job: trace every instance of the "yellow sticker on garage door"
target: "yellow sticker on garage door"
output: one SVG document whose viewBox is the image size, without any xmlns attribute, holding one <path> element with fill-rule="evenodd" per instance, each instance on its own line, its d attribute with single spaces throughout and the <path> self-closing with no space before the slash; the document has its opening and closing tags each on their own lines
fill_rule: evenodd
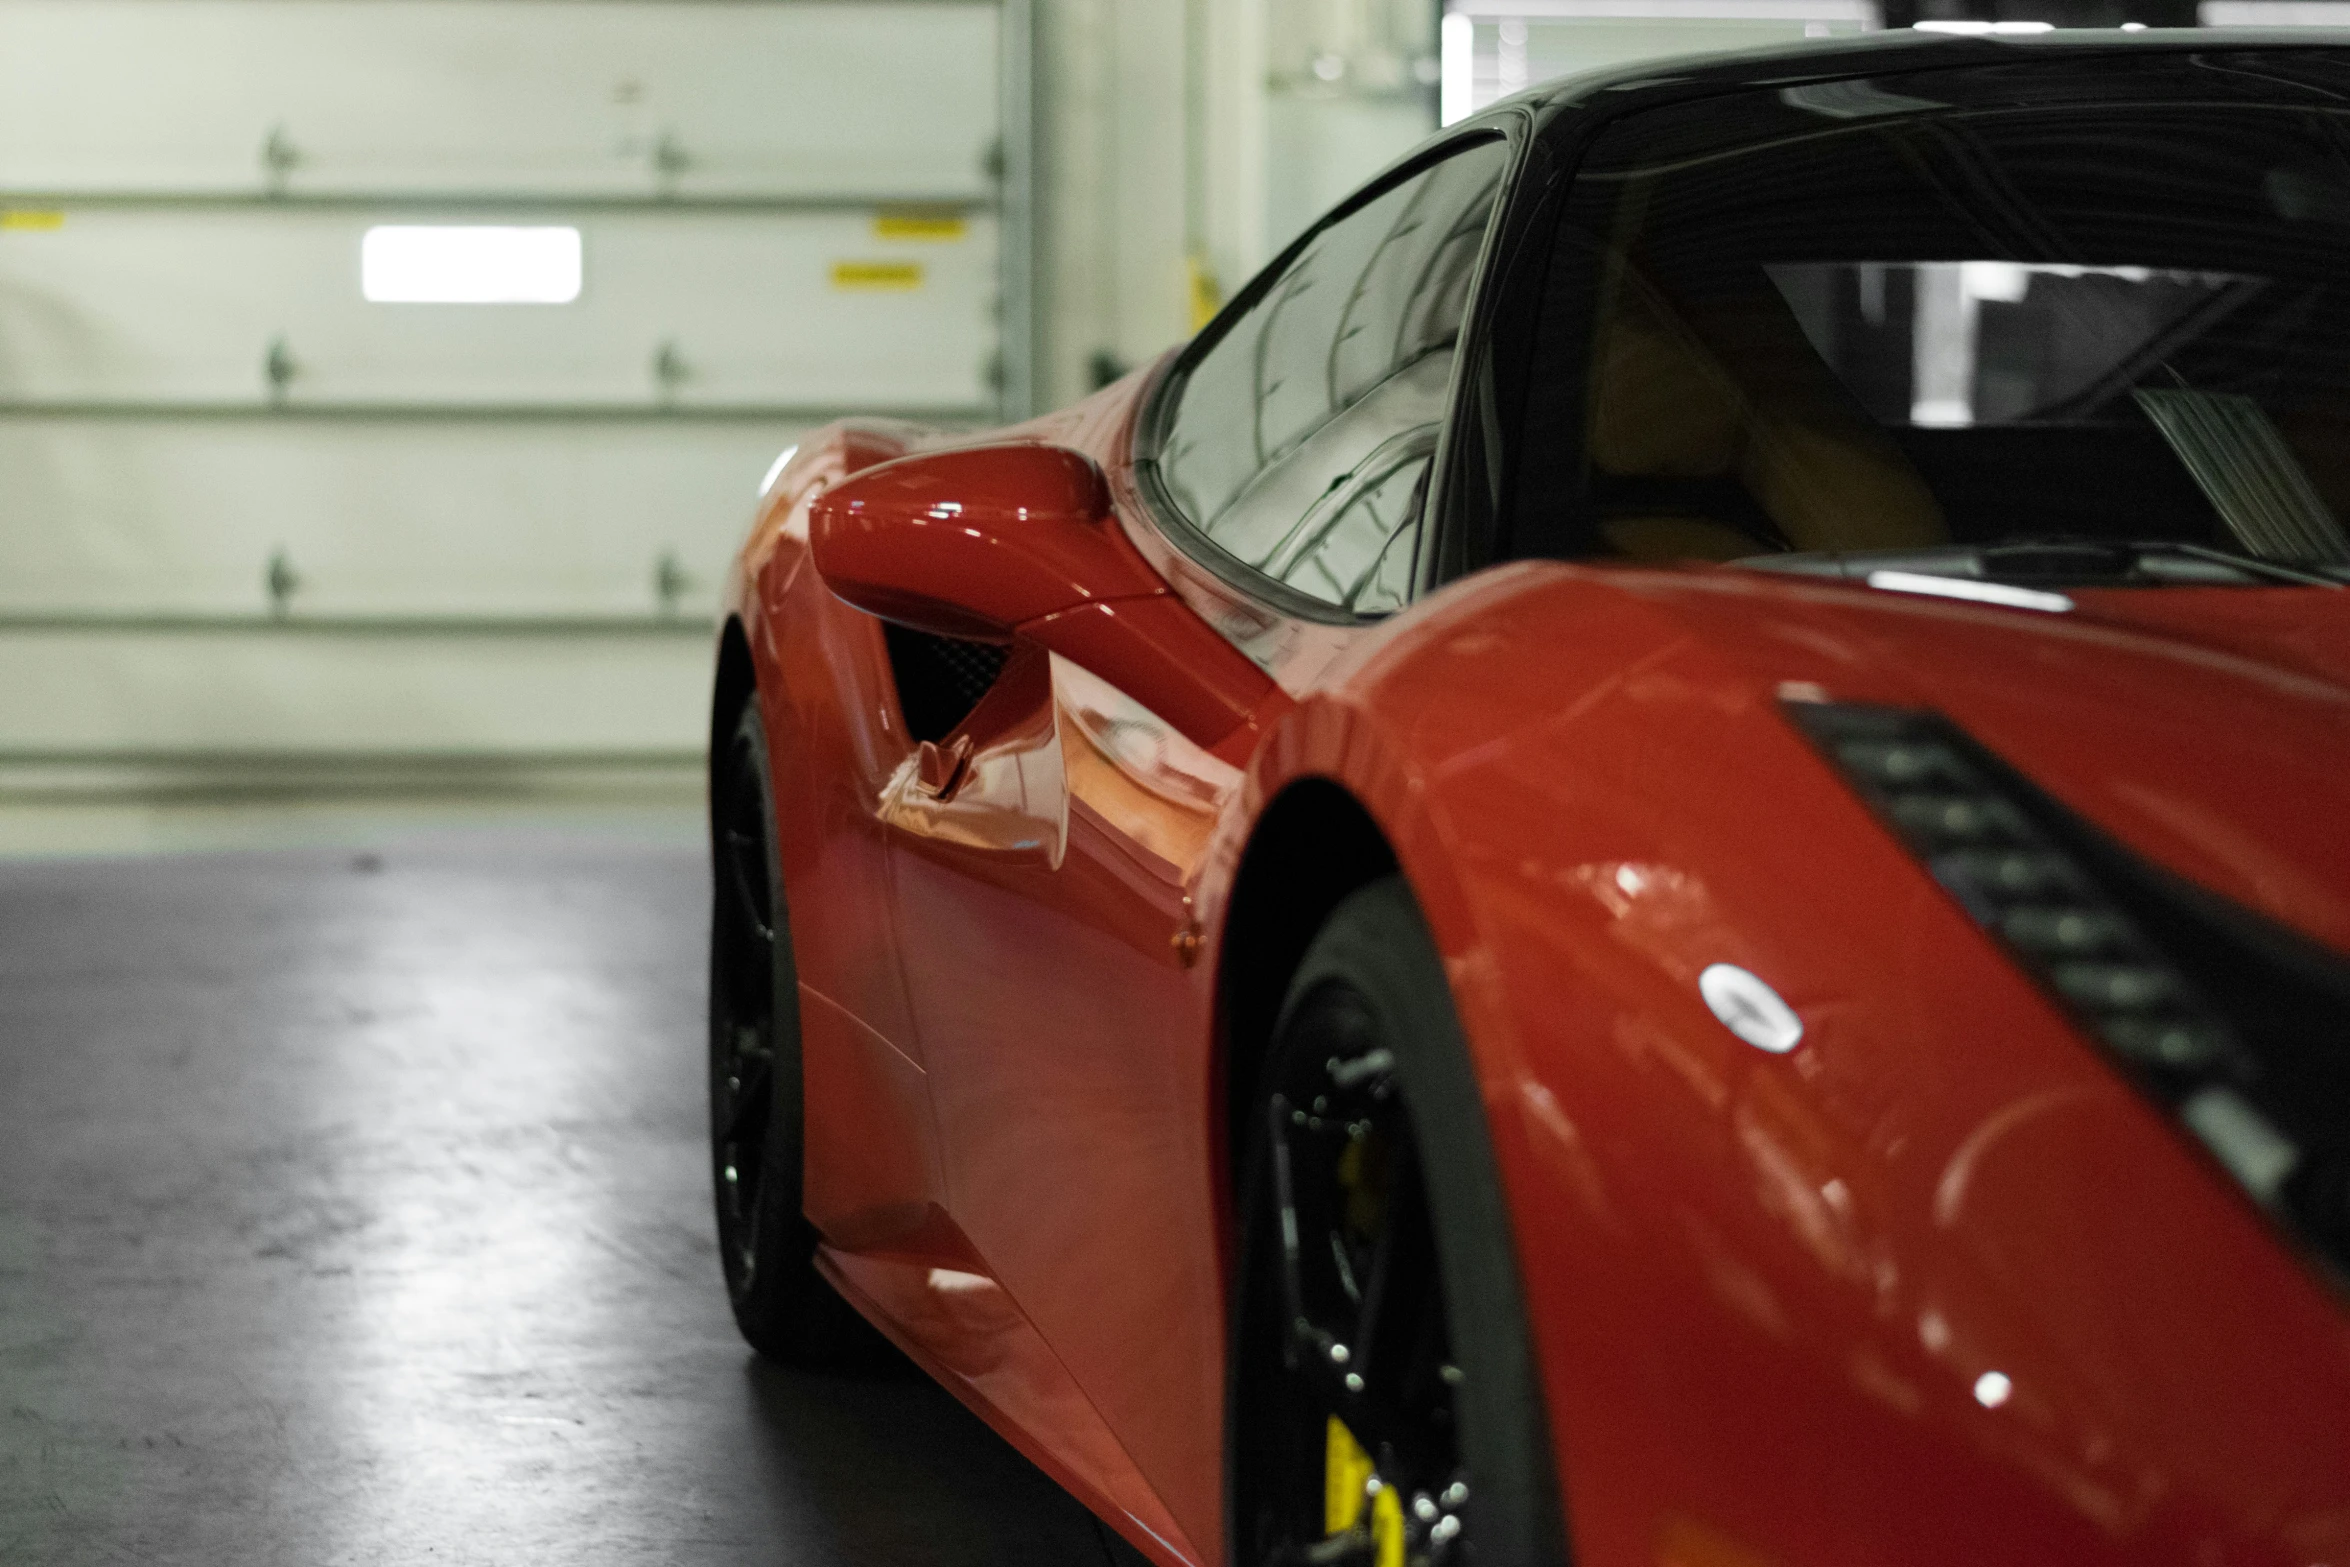
<svg viewBox="0 0 2350 1567">
<path fill-rule="evenodd" d="M 884 240 L 928 242 L 955 242 L 965 238 L 968 226 L 965 218 L 954 213 L 909 209 L 878 213 L 874 221 L 875 237 Z"/>
<path fill-rule="evenodd" d="M 924 280 L 924 269 L 920 263 L 900 261 L 836 261 L 830 267 L 831 284 L 835 289 L 906 291 L 920 288 Z"/>
<path fill-rule="evenodd" d="M 64 227 L 65 213 L 54 210 L 11 209 L 0 211 L 0 230 L 50 231 Z"/>
</svg>

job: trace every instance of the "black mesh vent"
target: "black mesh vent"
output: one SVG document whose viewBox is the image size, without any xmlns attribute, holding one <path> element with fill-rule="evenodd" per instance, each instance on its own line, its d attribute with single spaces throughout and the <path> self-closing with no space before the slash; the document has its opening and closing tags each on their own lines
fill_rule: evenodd
<svg viewBox="0 0 2350 1567">
<path fill-rule="evenodd" d="M 1008 647 L 929 634 L 886 623 L 883 632 L 904 718 L 914 741 L 942 741 L 968 716 L 995 681 L 1009 655 Z"/>
</svg>

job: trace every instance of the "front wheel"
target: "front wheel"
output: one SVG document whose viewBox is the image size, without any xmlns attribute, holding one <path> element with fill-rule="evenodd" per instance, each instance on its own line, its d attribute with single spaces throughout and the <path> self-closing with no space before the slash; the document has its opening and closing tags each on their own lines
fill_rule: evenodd
<svg viewBox="0 0 2350 1567">
<path fill-rule="evenodd" d="M 803 1103 L 798 990 L 784 890 L 774 839 L 775 814 L 766 739 L 755 697 L 745 703 L 713 768 L 711 807 L 713 874 L 708 1063 L 712 1165 L 718 1236 L 725 1281 L 737 1326 L 751 1346 L 769 1357 L 803 1366 L 860 1363 L 879 1352 L 880 1339 L 817 1272 L 814 1262 L 816 1231 L 802 1213 Z"/>
<path fill-rule="evenodd" d="M 1315 938 L 1292 984 L 1257 1087 L 1234 1134 L 1243 1152 L 1240 1274 L 1227 1403 L 1227 1501 L 1234 1567 L 1464 1567 L 1550 1567 L 1566 1558 L 1550 1452 L 1507 1223 L 1481 1102 L 1439 958 L 1402 879 L 1390 877 L 1351 894 Z"/>
</svg>

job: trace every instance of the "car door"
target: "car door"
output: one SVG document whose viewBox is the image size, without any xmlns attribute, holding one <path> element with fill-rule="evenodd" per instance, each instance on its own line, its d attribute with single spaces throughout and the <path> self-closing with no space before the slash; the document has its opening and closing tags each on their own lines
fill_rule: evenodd
<svg viewBox="0 0 2350 1567">
<path fill-rule="evenodd" d="M 1110 682 L 1039 648 L 1017 648 L 981 705 L 919 765 L 903 769 L 885 797 L 905 976 L 938 1119 L 951 1219 L 990 1278 L 1040 1334 L 1184 1535 L 1216 1539 L 1222 1354 L 1208 976 L 1189 967 L 1197 936 L 1191 913 L 1212 831 L 1242 777 Z M 1507 155 L 1489 138 L 1457 143 L 1340 210 L 1184 356 L 1154 413 L 1166 436 L 1156 463 L 1169 514 L 1135 522 L 1163 529 L 1247 615 L 1215 619 L 1261 662 L 1284 624 L 1344 635 L 1407 602 L 1419 577 L 1425 494 L 1469 292 Z"/>
</svg>

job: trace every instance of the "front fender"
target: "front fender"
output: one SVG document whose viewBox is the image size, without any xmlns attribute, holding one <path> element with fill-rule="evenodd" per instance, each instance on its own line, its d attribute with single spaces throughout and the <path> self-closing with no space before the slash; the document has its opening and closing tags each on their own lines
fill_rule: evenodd
<svg viewBox="0 0 2350 1567">
<path fill-rule="evenodd" d="M 1988 1560 L 2309 1562 L 2350 1545 L 2350 1340 L 2336 1304 L 1890 837 L 1781 713 L 1781 682 L 1813 674 L 1821 650 L 1708 623 L 1637 575 L 1529 565 L 1473 578 L 1388 626 L 1269 736 L 1248 777 L 1250 810 L 1306 776 L 1336 781 L 1376 820 L 1415 889 L 1445 961 L 1486 1095 L 1580 1561 L 1949 1566 Z M 1721 961 L 1763 976 L 1804 1019 L 1800 1048 L 1768 1056 L 1729 1034 L 1699 997 L 1697 974 Z"/>
</svg>

